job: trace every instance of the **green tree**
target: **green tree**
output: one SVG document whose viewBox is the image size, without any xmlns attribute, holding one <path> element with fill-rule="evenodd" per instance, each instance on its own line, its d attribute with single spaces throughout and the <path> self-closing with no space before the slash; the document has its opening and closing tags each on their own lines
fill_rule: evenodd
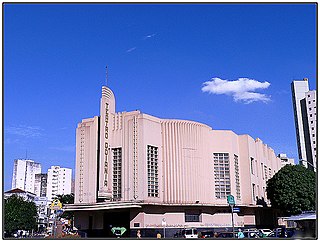
<svg viewBox="0 0 320 242">
<path fill-rule="evenodd" d="M 4 214 L 5 212 L 4 221 L 4 229 L 10 233 L 10 234 L 15 231 L 20 229 L 21 230 L 28 230 L 37 229 L 37 219 L 38 215 L 37 212 L 37 208 L 34 202 L 30 201 L 25 201 L 23 198 L 16 195 L 12 195 L 12 196 L 4 200 Z"/>
<path fill-rule="evenodd" d="M 53 199 L 58 199 L 62 204 L 63 207 L 66 204 L 73 204 L 74 202 L 74 195 L 72 192 L 71 194 L 59 195 L 58 195 Z M 60 216 L 63 218 L 69 219 L 73 219 L 73 214 L 74 216 L 73 212 L 72 212 L 68 211 L 70 212 L 65 212 Z"/>
<path fill-rule="evenodd" d="M 59 199 L 59 200 L 63 205 L 66 204 L 73 204 L 74 202 L 74 195 L 72 192 L 71 194 L 59 195 L 58 195 L 53 199 Z"/>
<path fill-rule="evenodd" d="M 280 209 L 285 215 L 293 215 L 301 213 L 302 211 L 306 211 L 315 210 L 316 194 L 316 187 L 315 172 L 312 171 L 300 165 L 286 165 L 277 172 L 272 178 L 267 181 L 267 196 L 271 203 L 272 207 Z"/>
</svg>

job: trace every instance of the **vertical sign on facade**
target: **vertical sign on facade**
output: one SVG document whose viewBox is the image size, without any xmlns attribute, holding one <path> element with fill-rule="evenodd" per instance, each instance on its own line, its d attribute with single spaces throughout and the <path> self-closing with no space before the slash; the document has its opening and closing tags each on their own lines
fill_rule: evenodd
<svg viewBox="0 0 320 242">
<path fill-rule="evenodd" d="M 138 174 L 137 162 L 138 164 L 137 155 L 138 157 L 137 152 L 138 141 L 137 134 L 137 116 L 134 116 L 133 119 L 133 174 L 134 172 L 133 177 L 134 199 L 137 199 L 137 179 Z"/>
<path fill-rule="evenodd" d="M 108 133 L 109 113 L 109 105 L 110 104 L 106 103 L 105 114 L 105 154 L 104 171 L 104 186 L 107 186 L 108 182 L 108 149 L 109 148 L 108 139 L 109 134 Z"/>
</svg>

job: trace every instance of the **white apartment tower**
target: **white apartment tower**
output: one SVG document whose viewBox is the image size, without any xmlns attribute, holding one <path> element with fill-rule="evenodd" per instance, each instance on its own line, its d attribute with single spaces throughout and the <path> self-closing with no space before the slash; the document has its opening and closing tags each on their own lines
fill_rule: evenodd
<svg viewBox="0 0 320 242">
<path fill-rule="evenodd" d="M 71 194 L 71 189 L 72 173 L 72 169 L 67 168 L 63 168 L 59 166 L 52 166 L 50 167 L 52 168 L 48 169 L 47 178 L 47 196 L 49 201 L 53 201 L 52 200 L 56 195 L 60 195 Z"/>
<path fill-rule="evenodd" d="M 308 79 L 304 78 L 303 80 L 294 80 L 291 84 L 292 95 L 294 114 L 295 123 L 297 140 L 298 151 L 299 157 L 299 162 L 306 167 L 315 171 L 317 166 L 316 161 L 316 90 L 310 91 L 309 88 Z"/>
<path fill-rule="evenodd" d="M 316 154 L 317 152 L 316 147 L 317 147 L 316 143 L 317 131 L 317 127 L 316 122 L 317 124 L 316 113 L 316 92 L 317 91 L 313 90 L 306 93 L 306 104 L 307 110 L 308 122 L 310 138 L 311 150 L 314 167 L 317 167 L 316 160 Z"/>
<path fill-rule="evenodd" d="M 295 165 L 294 160 L 293 158 L 288 158 L 286 154 L 278 154 L 278 158 L 279 157 L 281 161 L 281 165 L 282 167 L 288 164 L 289 165 Z"/>
<path fill-rule="evenodd" d="M 41 173 L 41 164 L 36 162 L 32 160 L 22 159 L 15 159 L 14 162 L 13 174 L 12 183 L 12 189 L 18 188 L 24 191 L 35 193 L 35 175 Z"/>
</svg>

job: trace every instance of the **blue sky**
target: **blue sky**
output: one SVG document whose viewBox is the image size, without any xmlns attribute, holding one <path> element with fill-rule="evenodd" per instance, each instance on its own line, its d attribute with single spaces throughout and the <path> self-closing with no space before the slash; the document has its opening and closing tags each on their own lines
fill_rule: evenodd
<svg viewBox="0 0 320 242">
<path fill-rule="evenodd" d="M 250 134 L 254 139 L 258 137 L 274 149 L 276 153 L 286 153 L 297 161 L 297 149 L 290 86 L 292 80 L 308 77 L 310 89 L 316 89 L 316 67 L 316 4 L 237 4 L 167 5 L 135 4 L 131 5 L 99 4 L 91 5 L 75 4 L 5 4 L 4 9 L 4 189 L 10 189 L 14 159 L 27 157 L 41 163 L 44 173 L 52 164 L 75 169 L 75 131 L 77 125 L 82 119 L 99 115 L 100 90 L 105 81 L 105 65 L 109 70 L 109 87 L 116 93 L 116 111 L 130 111 L 138 109 L 145 113 L 162 118 L 172 118 L 192 120 L 204 123 L 215 129 L 227 129 L 239 134 Z"/>
</svg>

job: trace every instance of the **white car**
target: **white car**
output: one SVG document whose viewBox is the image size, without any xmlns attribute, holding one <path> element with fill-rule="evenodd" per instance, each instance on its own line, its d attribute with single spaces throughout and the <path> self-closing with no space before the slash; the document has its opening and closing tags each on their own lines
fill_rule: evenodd
<svg viewBox="0 0 320 242">
<path fill-rule="evenodd" d="M 259 229 L 260 232 L 267 236 L 271 233 L 272 233 L 272 230 L 268 229 Z"/>
<path fill-rule="evenodd" d="M 244 229 L 243 233 L 244 232 L 259 232 L 258 229 L 254 228 L 249 228 L 251 229 Z"/>
<path fill-rule="evenodd" d="M 183 229 L 182 232 L 182 236 L 185 238 L 198 238 L 198 234 L 197 229 L 193 228 L 189 228 L 191 229 Z"/>
</svg>

